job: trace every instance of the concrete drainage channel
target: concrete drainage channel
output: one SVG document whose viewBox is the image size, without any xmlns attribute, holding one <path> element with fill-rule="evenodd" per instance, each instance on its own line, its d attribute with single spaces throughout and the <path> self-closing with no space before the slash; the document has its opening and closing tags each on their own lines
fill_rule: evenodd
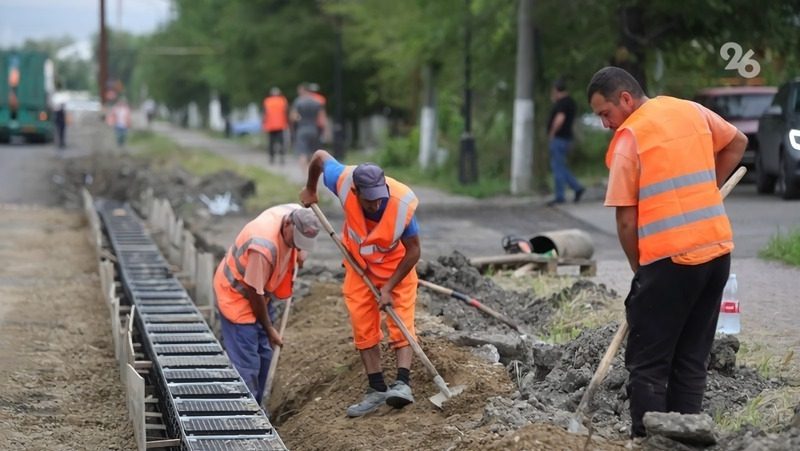
<svg viewBox="0 0 800 451">
<path fill-rule="evenodd" d="M 128 413 L 133 422 L 138 449 L 225 450 L 286 450 L 285 445 L 227 357 L 201 313 L 146 230 L 141 220 L 128 204 L 103 200 L 95 201 L 84 191 L 84 208 L 90 223 L 91 239 L 98 251 L 103 295 L 110 309 L 116 354 L 128 396 Z M 105 241 L 110 245 L 109 249 L 102 248 Z M 128 318 L 120 322 L 121 315 Z"/>
</svg>

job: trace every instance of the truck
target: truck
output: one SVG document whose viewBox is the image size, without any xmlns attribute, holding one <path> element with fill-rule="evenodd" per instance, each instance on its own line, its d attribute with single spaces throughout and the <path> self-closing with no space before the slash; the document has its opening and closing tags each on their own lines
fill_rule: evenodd
<svg viewBox="0 0 800 451">
<path fill-rule="evenodd" d="M 0 142 L 9 142 L 12 136 L 21 136 L 30 142 L 50 142 L 53 138 L 53 129 L 51 97 L 54 91 L 54 78 L 53 63 L 45 53 L 34 51 L 0 50 Z"/>
<path fill-rule="evenodd" d="M 777 192 L 785 199 L 800 199 L 800 78 L 786 82 L 781 85 L 772 102 L 759 120 L 758 135 L 760 149 L 756 159 L 756 165 L 757 191 L 762 194 L 769 194 Z"/>
</svg>

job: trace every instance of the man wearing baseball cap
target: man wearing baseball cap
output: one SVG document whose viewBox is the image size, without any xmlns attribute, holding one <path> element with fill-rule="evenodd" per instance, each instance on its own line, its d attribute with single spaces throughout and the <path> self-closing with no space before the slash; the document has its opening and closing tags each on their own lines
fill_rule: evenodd
<svg viewBox="0 0 800 451">
<path fill-rule="evenodd" d="M 324 150 L 318 150 L 311 158 L 306 186 L 300 195 L 302 205 L 309 206 L 319 201 L 316 190 L 319 177 L 323 175 L 323 183 L 340 200 L 345 214 L 342 242 L 380 292 L 380 298 L 378 302 L 357 272 L 346 261 L 343 293 L 350 316 L 355 347 L 360 353 L 368 379 L 366 394 L 360 402 L 347 408 L 347 416 L 358 417 L 372 412 L 385 403 L 395 408 L 401 408 L 414 401 L 410 386 L 410 370 L 413 354 L 412 349 L 400 330 L 389 317 L 386 321 L 391 346 L 395 349 L 397 360 L 397 376 L 395 382 L 387 387 L 382 370 L 380 346 L 383 335 L 381 328 L 381 309 L 387 306 L 392 307 L 411 334 L 415 336 L 414 320 L 417 286 L 417 276 L 414 268 L 420 257 L 419 229 L 414 214 L 419 201 L 409 187 L 385 175 L 379 166 L 368 162 L 354 167 L 342 165 Z"/>
<path fill-rule="evenodd" d="M 292 294 L 292 283 L 295 266 L 300 266 L 314 246 L 320 228 L 318 221 L 312 211 L 297 204 L 285 204 L 268 208 L 243 228 L 219 265 L 214 275 L 214 288 L 221 320 L 224 345 L 231 361 L 258 402 L 262 400 L 273 347 L 283 345 L 282 339 L 273 324 L 276 312 L 272 301 L 288 299 Z"/>
</svg>

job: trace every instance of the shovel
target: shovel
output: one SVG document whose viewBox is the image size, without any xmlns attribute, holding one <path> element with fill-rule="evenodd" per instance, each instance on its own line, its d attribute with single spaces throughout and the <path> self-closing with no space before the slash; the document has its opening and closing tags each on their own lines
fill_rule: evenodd
<svg viewBox="0 0 800 451">
<path fill-rule="evenodd" d="M 587 407 L 598 387 L 608 373 L 609 367 L 628 331 L 628 325 L 624 318 L 620 325 L 590 382 L 582 397 L 574 415 L 570 420 L 567 431 L 577 433 L 584 432 L 583 421 L 585 418 L 585 411 Z M 747 172 L 746 168 L 743 166 L 736 170 L 720 189 L 723 200 L 727 196 Z M 591 438 L 591 430 L 590 433 L 589 438 Z"/>
<path fill-rule="evenodd" d="M 275 373 L 277 369 L 278 362 L 281 352 L 283 346 L 276 346 L 273 350 L 272 359 L 268 370 L 268 374 L 262 399 L 262 404 L 268 407 L 271 392 L 274 381 Z M 289 297 L 285 302 L 285 306 L 281 321 L 279 332 L 279 336 L 283 337 L 288 323 L 288 318 L 292 303 L 292 297 Z M 294 285 L 298 270 L 297 264 L 295 264 L 294 271 L 292 278 L 292 284 Z"/>
<path fill-rule="evenodd" d="M 446 295 L 450 296 L 482 311 L 507 325 L 522 335 L 526 335 L 520 328 L 518 324 L 506 316 L 485 305 L 476 299 L 465 294 L 433 283 L 425 280 L 419 279 L 419 285 L 440 293 Z"/>
<path fill-rule="evenodd" d="M 404 324 L 390 305 L 383 309 L 393 320 L 411 346 L 413 350 L 431 375 L 435 384 L 441 391 L 428 399 L 435 405 L 441 409 L 444 402 L 459 394 L 464 390 L 465 386 L 454 386 L 450 388 L 427 357 L 421 347 L 412 336 Z M 342 243 L 332 226 L 323 213 L 316 204 L 312 204 L 311 208 L 319 219 L 323 227 L 332 239 L 350 265 L 364 281 L 375 297 L 377 302 L 381 298 L 378 290 Z"/>
</svg>

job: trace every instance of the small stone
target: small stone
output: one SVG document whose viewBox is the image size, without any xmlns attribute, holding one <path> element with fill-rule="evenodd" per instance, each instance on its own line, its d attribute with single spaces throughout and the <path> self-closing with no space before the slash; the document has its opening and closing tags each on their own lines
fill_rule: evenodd
<svg viewBox="0 0 800 451">
<path fill-rule="evenodd" d="M 649 436 L 659 435 L 683 443 L 691 445 L 701 445 L 705 446 L 714 444 L 718 441 L 715 432 L 715 423 L 709 415 L 703 414 L 698 414 L 684 415 L 673 412 L 668 413 L 660 412 L 647 412 L 644 417 L 644 424 Z"/>
</svg>

